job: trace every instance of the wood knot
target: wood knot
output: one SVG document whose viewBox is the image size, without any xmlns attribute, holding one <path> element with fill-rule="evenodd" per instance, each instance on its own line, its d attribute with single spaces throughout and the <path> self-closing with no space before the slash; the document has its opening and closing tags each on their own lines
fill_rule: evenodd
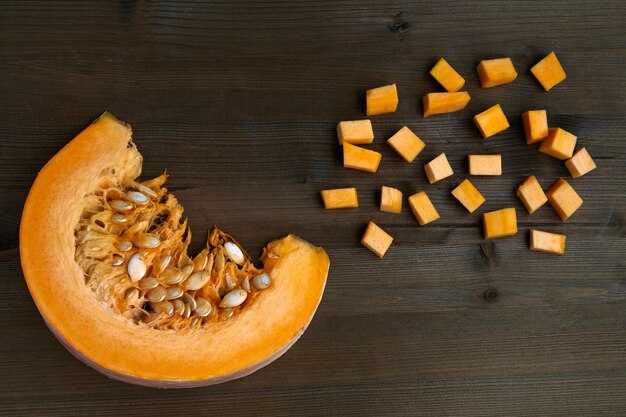
<svg viewBox="0 0 626 417">
<path fill-rule="evenodd" d="M 395 33 L 401 34 L 407 31 L 410 27 L 410 23 L 405 21 L 402 17 L 403 12 L 398 12 L 393 18 L 392 22 L 386 25 L 386 26 L 390 32 Z"/>
<path fill-rule="evenodd" d="M 495 251 L 493 242 L 489 241 L 484 241 L 486 242 L 480 243 L 481 254 L 486 258 L 489 259 L 493 258 Z"/>
<path fill-rule="evenodd" d="M 483 299 L 488 302 L 493 302 L 497 301 L 500 295 L 499 291 L 495 288 L 488 288 L 483 294 Z"/>
</svg>

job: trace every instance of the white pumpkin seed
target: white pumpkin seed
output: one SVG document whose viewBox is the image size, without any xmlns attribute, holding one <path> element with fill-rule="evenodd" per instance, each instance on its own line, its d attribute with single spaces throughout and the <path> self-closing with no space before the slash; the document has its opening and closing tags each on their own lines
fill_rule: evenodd
<svg viewBox="0 0 626 417">
<path fill-rule="evenodd" d="M 146 294 L 146 298 L 152 303 L 157 303 L 163 301 L 166 297 L 166 289 L 162 287 L 158 287 L 154 288 L 147 292 Z"/>
<path fill-rule="evenodd" d="M 190 318 L 191 314 L 192 310 L 190 305 L 189 304 L 185 304 L 185 307 L 184 316 L 188 318 L 189 316 Z"/>
<path fill-rule="evenodd" d="M 259 290 L 264 289 L 269 287 L 271 283 L 271 280 L 268 274 L 264 273 L 258 275 L 253 278 L 252 283 L 255 288 Z"/>
<path fill-rule="evenodd" d="M 167 293 L 166 298 L 167 300 L 171 300 L 180 298 L 183 294 L 183 290 L 181 288 L 177 287 L 169 287 L 171 288 L 167 288 L 166 293 Z"/>
<path fill-rule="evenodd" d="M 126 216 L 122 214 L 118 213 L 116 213 L 111 216 L 111 221 L 115 223 L 122 224 L 127 222 L 128 220 Z"/>
<path fill-rule="evenodd" d="M 179 315 L 183 315 L 185 311 L 185 305 L 181 299 L 176 299 L 172 301 L 172 303 L 174 307 L 174 312 Z"/>
<path fill-rule="evenodd" d="M 188 293 L 184 293 L 182 299 L 186 304 L 190 306 L 191 310 L 194 310 L 196 307 L 196 302 L 194 298 L 189 294 Z"/>
<path fill-rule="evenodd" d="M 204 270 L 206 267 L 208 259 L 208 256 L 205 254 L 195 260 L 194 261 L 194 271 L 197 271 Z"/>
<path fill-rule="evenodd" d="M 136 191 L 127 191 L 125 195 L 125 198 L 134 204 L 143 205 L 147 204 L 150 201 L 148 197 L 144 194 L 140 192 Z"/>
<path fill-rule="evenodd" d="M 164 278 L 163 280 L 165 284 L 170 285 L 174 285 L 180 283 L 183 279 L 183 275 L 180 271 L 175 268 L 169 268 L 164 274 Z"/>
<path fill-rule="evenodd" d="M 142 234 L 133 239 L 134 245 L 140 248 L 145 248 L 152 249 L 158 247 L 161 243 L 159 239 L 155 235 L 149 234 Z"/>
<path fill-rule="evenodd" d="M 169 255 L 164 256 L 166 257 L 161 258 L 158 264 L 158 268 L 159 272 L 163 272 L 168 266 L 171 261 L 172 257 Z"/>
<path fill-rule="evenodd" d="M 133 282 L 137 282 L 144 277 L 147 271 L 147 266 L 143 257 L 141 254 L 135 253 L 137 254 L 132 255 L 128 262 L 127 271 L 130 277 Z"/>
<path fill-rule="evenodd" d="M 235 244 L 231 242 L 224 243 L 224 248 L 229 258 L 238 265 L 241 266 L 245 263 L 245 258 L 241 249 Z"/>
<path fill-rule="evenodd" d="M 146 277 L 142 279 L 138 282 L 139 289 L 140 288 L 144 290 L 149 290 L 155 288 L 159 285 L 159 282 L 157 278 L 153 277 Z"/>
<path fill-rule="evenodd" d="M 197 290 L 201 288 L 209 281 L 210 275 L 204 271 L 198 271 L 190 275 L 188 279 L 184 281 L 183 286 L 186 290 L 193 291 Z"/>
<path fill-rule="evenodd" d="M 157 193 L 149 187 L 143 184 L 137 184 L 136 186 L 137 190 L 141 192 L 146 195 L 151 196 L 149 197 L 155 198 L 157 197 Z"/>
<path fill-rule="evenodd" d="M 154 312 L 158 314 L 163 314 L 170 315 L 174 313 L 174 307 L 172 303 L 168 301 L 162 301 L 160 302 L 151 304 Z"/>
<path fill-rule="evenodd" d="M 236 287 L 236 283 L 235 282 L 231 277 L 229 273 L 226 273 L 225 277 L 227 286 L 227 289 L 231 290 Z"/>
<path fill-rule="evenodd" d="M 115 245 L 114 245 L 119 251 L 126 252 L 131 250 L 133 246 L 131 242 L 127 240 L 123 240 L 115 243 Z"/>
<path fill-rule="evenodd" d="M 223 298 L 220 304 L 220 308 L 236 307 L 242 304 L 246 300 L 247 296 L 247 292 L 242 289 L 236 289 L 226 294 Z"/>
<path fill-rule="evenodd" d="M 184 279 L 190 276 L 193 271 L 194 267 L 193 265 L 187 265 L 181 269 L 182 274 Z"/>
<path fill-rule="evenodd" d="M 250 293 L 251 292 L 250 281 L 248 277 L 246 277 L 243 282 L 242 284 L 242 288 L 248 293 Z"/>
<path fill-rule="evenodd" d="M 114 266 L 119 266 L 123 264 L 124 262 L 124 258 L 121 256 L 117 254 L 113 254 L 111 264 Z"/>
<path fill-rule="evenodd" d="M 133 209 L 133 205 L 127 201 L 123 200 L 115 199 L 117 200 L 113 200 L 109 201 L 109 206 L 115 210 L 116 211 L 121 212 L 125 212 L 129 211 Z"/>
<path fill-rule="evenodd" d="M 207 300 L 203 298 L 199 297 L 197 298 L 196 299 L 196 307 L 193 312 L 197 313 L 200 317 L 205 317 L 209 315 L 211 313 L 212 309 L 212 304 Z"/>
</svg>

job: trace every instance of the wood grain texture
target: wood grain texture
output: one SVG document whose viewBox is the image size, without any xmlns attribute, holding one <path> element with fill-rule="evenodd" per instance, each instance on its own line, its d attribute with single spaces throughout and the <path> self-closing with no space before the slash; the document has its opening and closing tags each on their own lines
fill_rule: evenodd
<svg viewBox="0 0 626 417">
<path fill-rule="evenodd" d="M 302 416 L 505 416 L 626 416 L 626 138 L 626 4 L 622 1 L 472 1 L 454 2 L 277 0 L 268 2 L 228 1 L 2 2 L 0 18 L 0 274 L 0 415 L 28 416 L 168 414 Z M 306 335 L 281 359 L 250 377 L 214 387 L 181 391 L 156 391 L 109 380 L 75 360 L 49 333 L 29 296 L 19 265 L 18 234 L 22 205 L 36 173 L 55 152 L 104 109 L 133 124 L 135 141 L 144 156 L 145 177 L 171 172 L 169 186 L 184 204 L 194 235 L 192 249 L 200 249 L 207 228 L 217 222 L 256 255 L 267 241 L 292 232 L 328 249 L 332 268 L 323 302 Z M 575 133 L 599 166 L 597 170 L 571 183 L 585 201 L 580 210 L 564 224 L 548 206 L 529 216 L 513 190 L 528 174 L 535 174 L 545 189 L 567 172 L 562 163 L 525 145 L 520 112 L 546 107 L 550 124 Z M 372 117 L 376 138 L 371 147 L 384 155 L 377 175 L 343 169 L 334 130 L 337 121 L 363 118 L 365 89 L 397 82 L 401 104 L 395 114 Z M 427 71 L 443 55 L 466 80 L 472 99 L 466 111 L 423 119 L 420 102 L 423 94 L 440 90 Z M 467 153 L 502 153 L 504 176 L 471 178 L 488 202 L 471 215 L 449 194 L 465 177 Z M 441 215 L 440 221 L 420 228 L 406 204 L 399 215 L 378 212 L 380 186 L 394 186 L 408 195 L 425 189 Z M 520 75 L 513 84 L 481 90 L 474 69 L 479 60 L 510 55 Z M 509 206 L 518 208 L 519 235 L 485 243 L 480 225 L 482 212 Z M 406 123 L 428 144 L 414 164 L 407 164 L 383 141 Z M 530 66 L 554 49 L 569 78 L 546 94 L 529 72 Z M 510 130 L 484 141 L 471 121 L 473 115 L 499 102 L 512 123 Z M 527 250 L 530 226 L 568 235 L 566 253 L 560 257 Z M 367 221 L 373 220 L 397 239 L 382 262 L 358 244 Z M 324 212 L 319 192 L 322 188 L 357 186 L 361 206 L 355 210 Z M 421 165 L 445 151 L 456 175 L 429 186 Z"/>
</svg>

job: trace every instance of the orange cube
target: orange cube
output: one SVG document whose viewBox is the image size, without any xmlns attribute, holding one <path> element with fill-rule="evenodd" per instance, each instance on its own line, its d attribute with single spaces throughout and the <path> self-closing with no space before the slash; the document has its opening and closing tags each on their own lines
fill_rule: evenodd
<svg viewBox="0 0 626 417">
<path fill-rule="evenodd" d="M 516 212 L 515 208 L 506 208 L 490 212 L 484 214 L 483 218 L 484 232 L 485 239 L 490 239 L 509 236 L 513 235 L 517 233 L 517 229 Z"/>
<path fill-rule="evenodd" d="M 517 73 L 510 58 L 498 58 L 500 59 L 482 60 L 478 65 L 477 70 L 480 81 L 483 88 L 488 88 L 512 82 L 517 78 Z"/>
<path fill-rule="evenodd" d="M 367 116 L 378 115 L 388 113 L 392 113 L 396 111 L 398 103 L 398 95 L 397 93 L 396 84 L 389 85 L 367 90 L 366 94 Z"/>
<path fill-rule="evenodd" d="M 572 158 L 568 159 L 565 164 L 570 173 L 573 178 L 577 178 L 586 174 L 596 168 L 596 165 L 586 149 L 584 148 L 585 147 L 581 148 L 573 154 Z"/>
<path fill-rule="evenodd" d="M 408 198 L 409 204 L 413 213 L 417 219 L 420 225 L 424 225 L 436 220 L 440 218 L 438 213 L 434 206 L 425 192 L 418 192 Z"/>
<path fill-rule="evenodd" d="M 382 258 L 392 243 L 394 239 L 382 229 L 373 222 L 370 221 L 360 242 L 380 258 Z"/>
<path fill-rule="evenodd" d="M 535 176 L 531 175 L 522 182 L 518 187 L 515 194 L 519 197 L 529 213 L 530 214 L 534 213 L 539 208 L 543 206 L 548 200 L 539 183 Z"/>
<path fill-rule="evenodd" d="M 484 138 L 488 138 L 509 128 L 510 126 L 508 121 L 502 109 L 498 103 L 490 108 L 475 116 L 474 121 Z"/>
<path fill-rule="evenodd" d="M 544 252 L 561 255 L 564 253 L 565 248 L 566 236 L 561 234 L 557 234 L 534 229 L 530 229 L 530 249 L 534 251 Z"/>
<path fill-rule="evenodd" d="M 527 144 L 531 144 L 544 140 L 548 135 L 548 131 L 547 114 L 546 110 L 531 110 L 521 114 L 522 118 Z"/>
<path fill-rule="evenodd" d="M 563 129 L 559 128 L 550 128 L 548 131 L 548 137 L 543 140 L 539 147 L 539 151 L 558 159 L 564 160 L 572 157 L 577 140 L 577 137 Z"/>
<path fill-rule="evenodd" d="M 469 175 L 486 175 L 493 176 L 502 175 L 501 155 L 468 155 Z"/>
<path fill-rule="evenodd" d="M 367 144 L 372 143 L 374 136 L 372 125 L 369 119 L 364 120 L 346 121 L 339 122 L 337 126 L 337 133 L 340 145 L 344 142 L 355 144 Z"/>
<path fill-rule="evenodd" d="M 430 184 L 437 182 L 452 175 L 453 175 L 453 171 L 444 152 L 423 166 L 427 177 Z"/>
<path fill-rule="evenodd" d="M 353 187 L 351 188 L 332 189 L 324 190 L 320 192 L 326 209 L 354 208 L 358 207 L 357 189 Z"/>
<path fill-rule="evenodd" d="M 384 186 L 382 186 L 381 191 L 381 199 L 380 210 L 384 212 L 395 213 L 400 213 L 402 209 L 402 202 L 403 196 L 401 191 L 395 188 Z"/>
<path fill-rule="evenodd" d="M 442 86 L 446 91 L 451 92 L 456 92 L 460 90 L 464 85 L 465 81 L 461 75 L 456 72 L 444 58 L 441 58 L 430 71 L 430 73 Z"/>
<path fill-rule="evenodd" d="M 566 79 L 566 74 L 554 52 L 552 52 L 545 57 L 531 68 L 531 71 L 546 91 L 548 91 L 558 84 Z"/>
<path fill-rule="evenodd" d="M 581 197 L 577 193 L 570 184 L 560 177 L 546 193 L 548 200 L 561 219 L 565 221 L 582 205 L 583 201 Z"/>
<path fill-rule="evenodd" d="M 378 152 L 362 148 L 346 142 L 343 145 L 343 151 L 344 167 L 359 170 L 370 172 L 376 172 L 383 156 Z"/>
<path fill-rule="evenodd" d="M 410 163 L 418 156 L 421 151 L 425 148 L 426 144 L 406 126 L 404 126 L 390 138 L 387 142 L 404 160 Z"/>
<path fill-rule="evenodd" d="M 471 213 L 475 211 L 479 207 L 486 201 L 485 197 L 482 195 L 468 179 L 466 179 L 450 193 Z"/>
<path fill-rule="evenodd" d="M 470 96 L 468 92 L 464 91 L 464 92 L 432 93 L 427 94 L 423 98 L 423 104 L 424 110 L 423 117 L 439 114 L 449 113 L 461 110 L 465 108 L 470 100 Z"/>
</svg>

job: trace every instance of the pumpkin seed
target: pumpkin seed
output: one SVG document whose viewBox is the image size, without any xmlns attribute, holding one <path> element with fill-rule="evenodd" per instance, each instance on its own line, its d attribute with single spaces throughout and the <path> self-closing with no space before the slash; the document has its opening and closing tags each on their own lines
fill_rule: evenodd
<svg viewBox="0 0 626 417">
<path fill-rule="evenodd" d="M 231 308 L 226 308 L 222 310 L 223 316 L 226 320 L 227 319 L 233 316 L 234 312 L 235 311 Z"/>
<path fill-rule="evenodd" d="M 142 279 L 138 282 L 139 289 L 140 288 L 144 290 L 149 290 L 155 288 L 159 285 L 159 282 L 157 278 L 153 277 L 146 277 Z"/>
<path fill-rule="evenodd" d="M 116 211 L 121 212 L 125 212 L 129 211 L 133 209 L 133 205 L 127 201 L 118 199 L 113 200 L 109 201 L 109 206 L 115 210 Z"/>
<path fill-rule="evenodd" d="M 124 262 L 124 258 L 121 256 L 117 254 L 113 254 L 111 264 L 114 266 L 119 266 L 123 264 Z"/>
<path fill-rule="evenodd" d="M 211 313 L 212 309 L 212 304 L 207 300 L 203 298 L 199 297 L 197 298 L 196 299 L 196 307 L 193 312 L 197 313 L 200 317 L 205 317 L 209 315 Z"/>
<path fill-rule="evenodd" d="M 204 271 L 198 271 L 190 275 L 188 279 L 184 281 L 183 285 L 186 290 L 193 291 L 197 290 L 201 288 L 209 281 L 210 275 Z"/>
<path fill-rule="evenodd" d="M 127 299 L 136 298 L 138 294 L 138 290 L 136 288 L 132 288 L 132 287 L 126 290 L 124 294 L 124 298 Z"/>
<path fill-rule="evenodd" d="M 157 193 L 149 187 L 143 184 L 137 184 L 135 188 L 137 188 L 137 190 L 148 196 L 155 198 L 157 197 Z"/>
<path fill-rule="evenodd" d="M 199 325 L 200 319 L 198 317 L 194 317 L 191 321 L 190 326 L 195 327 L 198 323 Z"/>
<path fill-rule="evenodd" d="M 264 289 L 269 287 L 271 283 L 271 280 L 268 274 L 264 273 L 258 275 L 253 278 L 252 283 L 255 288 L 259 290 Z"/>
<path fill-rule="evenodd" d="M 185 304 L 180 299 L 176 299 L 172 301 L 172 303 L 174 307 L 174 312 L 179 315 L 183 315 L 185 311 Z"/>
<path fill-rule="evenodd" d="M 194 260 L 194 270 L 197 271 L 204 270 L 207 265 L 208 257 L 206 254 Z"/>
<path fill-rule="evenodd" d="M 236 307 L 242 304 L 246 300 L 247 296 L 247 292 L 242 289 L 236 289 L 226 294 L 223 298 L 220 304 L 220 308 Z"/>
<path fill-rule="evenodd" d="M 135 253 L 137 254 L 132 255 L 128 263 L 127 267 L 127 271 L 130 277 L 133 282 L 137 282 L 144 277 L 147 271 L 147 266 L 143 257 L 141 254 Z"/>
<path fill-rule="evenodd" d="M 111 216 L 111 221 L 115 223 L 122 224 L 127 222 L 128 220 L 126 216 L 122 214 L 118 213 L 116 213 Z"/>
<path fill-rule="evenodd" d="M 157 303 L 163 301 L 166 297 L 166 289 L 162 287 L 159 286 L 150 290 L 146 293 L 146 298 L 152 303 Z"/>
<path fill-rule="evenodd" d="M 228 289 L 230 290 L 236 287 L 236 283 L 235 282 L 231 277 L 229 273 L 226 273 L 225 277 L 227 286 Z"/>
<path fill-rule="evenodd" d="M 160 301 L 162 302 L 154 303 L 152 305 L 153 311 L 158 314 L 163 314 L 170 315 L 174 313 L 174 307 L 172 303 L 168 301 Z"/>
<path fill-rule="evenodd" d="M 189 306 L 190 306 L 190 309 L 193 310 L 196 308 L 196 302 L 194 298 L 189 294 L 184 292 L 182 300 Z"/>
<path fill-rule="evenodd" d="M 133 241 L 134 245 L 140 248 L 146 248 L 151 249 L 155 248 L 159 246 L 161 242 L 155 235 L 149 234 L 143 234 L 136 237 Z"/>
<path fill-rule="evenodd" d="M 172 257 L 170 255 L 166 255 L 166 256 L 160 259 L 158 266 L 158 270 L 161 272 L 165 271 L 165 270 L 171 261 Z"/>
<path fill-rule="evenodd" d="M 127 240 L 123 240 L 115 243 L 114 245 L 119 251 L 126 252 L 131 250 L 133 246 L 131 242 Z"/>
<path fill-rule="evenodd" d="M 246 277 L 243 282 L 242 284 L 242 288 L 248 293 L 250 293 L 251 292 L 250 281 L 248 277 Z"/>
<path fill-rule="evenodd" d="M 165 273 L 164 280 L 165 284 L 170 285 L 174 285 L 180 283 L 183 279 L 183 274 L 178 270 L 174 268 L 169 268 Z"/>
<path fill-rule="evenodd" d="M 148 203 L 150 201 L 148 197 L 144 194 L 140 192 L 136 191 L 127 191 L 125 195 L 125 198 L 131 202 L 140 205 L 144 205 Z"/>
<path fill-rule="evenodd" d="M 235 244 L 231 242 L 224 243 L 224 248 L 229 258 L 238 265 L 241 266 L 245 263 L 245 258 L 241 249 Z"/>
<path fill-rule="evenodd" d="M 166 289 L 166 299 L 169 300 L 177 299 L 183 295 L 183 291 L 181 288 L 177 287 L 171 287 Z"/>
<path fill-rule="evenodd" d="M 193 271 L 194 268 L 193 265 L 187 265 L 181 269 L 182 274 L 184 279 L 190 276 Z"/>
<path fill-rule="evenodd" d="M 184 313 L 183 315 L 188 318 L 189 316 L 190 318 L 191 314 L 192 310 L 190 305 L 189 304 L 185 304 L 185 308 Z"/>
</svg>

